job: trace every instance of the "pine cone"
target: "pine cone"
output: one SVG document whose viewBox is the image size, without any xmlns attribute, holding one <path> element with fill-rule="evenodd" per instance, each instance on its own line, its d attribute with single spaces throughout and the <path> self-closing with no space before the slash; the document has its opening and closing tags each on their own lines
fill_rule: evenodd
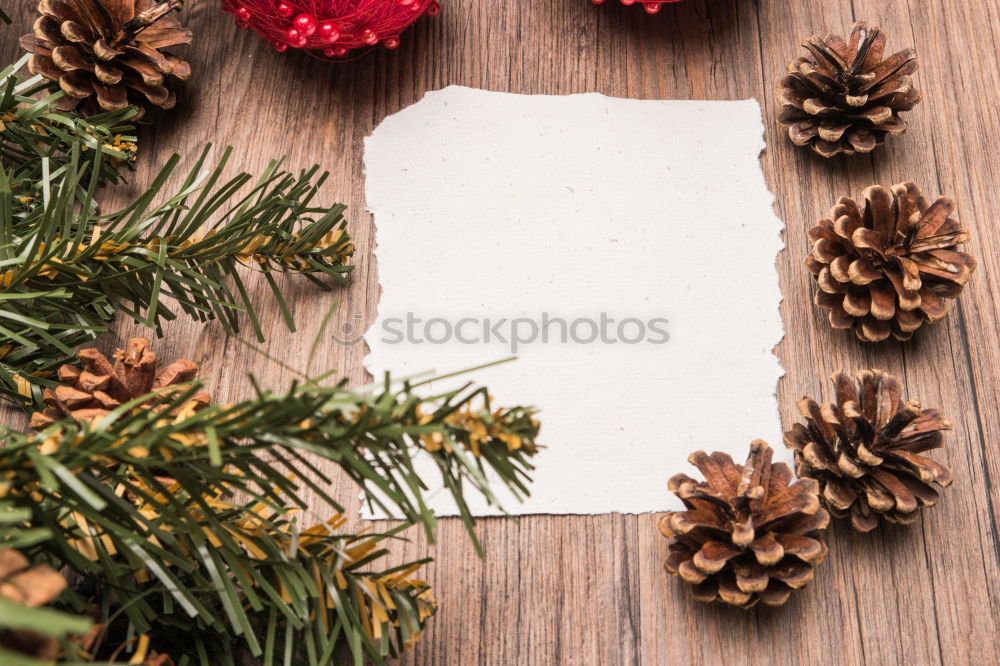
<svg viewBox="0 0 1000 666">
<path fill-rule="evenodd" d="M 853 199 L 841 198 L 828 216 L 808 232 L 814 247 L 804 262 L 820 286 L 814 299 L 817 306 L 830 309 L 829 319 L 832 326 L 839 329 L 853 328 L 860 340 L 872 342 L 887 339 L 891 333 L 897 340 L 907 340 L 925 321 L 932 323 L 944 318 L 948 311 L 947 299 L 957 298 L 976 267 L 976 261 L 968 254 L 957 251 L 957 245 L 968 241 L 968 234 L 952 216 L 954 205 L 950 199 L 940 197 L 929 207 L 916 184 L 909 182 L 893 186 L 891 190 L 878 186 L 867 188 L 863 210 Z"/>
<path fill-rule="evenodd" d="M 686 511 L 668 513 L 660 520 L 659 529 L 666 537 L 674 537 L 665 566 L 667 571 L 695 585 L 694 598 L 705 602 L 717 600 L 749 609 L 759 601 L 769 605 L 782 605 L 794 590 L 801 588 L 813 579 L 813 566 L 823 560 L 828 552 L 821 535 L 829 520 L 827 512 L 820 507 L 817 482 L 813 479 L 801 479 L 793 483 L 790 468 L 783 463 L 771 464 L 773 452 L 764 441 L 753 441 L 745 466 L 735 465 L 728 454 L 696 452 L 688 460 L 704 474 L 706 482 L 699 482 L 680 473 L 669 480 L 669 489 L 685 503 Z"/>
<path fill-rule="evenodd" d="M 190 360 L 178 360 L 158 371 L 158 356 L 148 349 L 150 340 L 142 338 L 132 338 L 127 352 L 119 348 L 114 354 L 116 361 L 114 365 L 95 348 L 80 350 L 77 354 L 83 366 L 83 370 L 71 365 L 63 365 L 58 372 L 58 378 L 64 385 L 44 391 L 43 398 L 47 406 L 42 412 L 34 412 L 29 427 L 40 430 L 55 421 L 68 416 L 82 423 L 101 418 L 120 405 L 152 391 L 188 382 L 196 376 L 199 367 Z M 211 397 L 206 393 L 199 393 L 191 397 L 197 406 L 208 405 Z"/>
<path fill-rule="evenodd" d="M 802 44 L 810 53 L 793 61 L 787 67 L 788 74 L 777 83 L 777 101 L 782 107 L 778 122 L 788 126 L 788 135 L 796 146 L 808 146 L 824 157 L 840 154 L 868 153 L 884 141 L 887 134 L 901 135 L 908 127 L 899 114 L 912 109 L 921 99 L 919 92 L 914 88 L 910 77 L 918 68 L 914 49 L 907 49 L 882 60 L 886 38 L 879 28 L 859 21 L 854 25 L 849 46 L 841 36 L 811 37 Z"/>
<path fill-rule="evenodd" d="M 0 550 L 0 597 L 18 604 L 34 608 L 45 605 L 60 595 L 67 586 L 65 578 L 52 568 L 44 564 L 32 566 L 24 555 L 15 549 Z M 33 657 L 39 660 L 51 660 L 56 658 L 61 650 L 59 641 L 53 637 L 27 629 L 7 629 L 0 632 L 0 648 Z"/>
<path fill-rule="evenodd" d="M 165 0 L 157 5 L 154 0 L 40 0 L 38 10 L 41 15 L 34 24 L 33 33 L 22 37 L 20 46 L 30 53 L 29 70 L 57 84 L 67 94 L 55 103 L 61 111 L 75 110 L 85 116 L 122 108 L 130 104 L 138 106 L 140 118 L 153 107 L 172 108 L 176 102 L 175 94 L 168 88 L 169 78 L 186 80 L 191 74 L 189 63 L 160 49 L 192 42 L 192 33 L 167 13 L 180 5 L 180 0 Z"/>
<path fill-rule="evenodd" d="M 936 410 L 922 410 L 916 400 L 901 404 L 902 386 L 896 378 L 879 370 L 870 370 L 857 373 L 856 383 L 843 372 L 832 377 L 836 392 L 836 404 L 828 403 L 821 406 L 807 397 L 797 403 L 807 425 L 797 424 L 784 435 L 785 445 L 794 450 L 798 476 L 816 479 L 820 485 L 822 499 L 836 517 L 850 516 L 855 529 L 866 532 L 877 527 L 879 515 L 891 523 L 911 524 L 917 520 L 917 509 L 935 505 L 939 496 L 930 483 L 945 487 L 952 482 L 951 472 L 941 465 L 917 454 L 943 446 L 942 430 L 951 430 L 952 424 Z"/>
</svg>

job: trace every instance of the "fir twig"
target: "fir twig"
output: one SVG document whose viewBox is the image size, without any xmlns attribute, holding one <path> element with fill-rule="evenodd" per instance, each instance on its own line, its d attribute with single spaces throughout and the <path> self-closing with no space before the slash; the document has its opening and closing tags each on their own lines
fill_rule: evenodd
<svg viewBox="0 0 1000 666">
<path fill-rule="evenodd" d="M 93 207 L 93 192 L 87 189 L 93 179 L 96 185 L 118 182 L 122 167 L 132 168 L 138 150 L 130 121 L 137 113 L 133 106 L 87 119 L 57 110 L 55 102 L 65 94 L 61 91 L 50 93 L 41 76 L 26 78 L 20 74 L 28 60 L 26 56 L 0 71 L 0 164 L 6 171 L 7 187 L 11 189 L 10 213 L 16 220 L 38 207 L 51 189 L 51 184 L 66 175 L 66 166 L 75 151 L 90 152 L 94 159 L 81 161 L 82 174 L 78 186 L 71 194 L 78 202 L 87 201 Z M 90 178 L 87 170 L 93 168 L 94 178 Z"/>
<path fill-rule="evenodd" d="M 280 169 L 280 162 L 271 162 L 254 184 L 245 172 L 227 181 L 220 180 L 231 152 L 228 148 L 216 166 L 206 170 L 207 146 L 179 188 L 160 203 L 154 203 L 180 162 L 176 155 L 167 162 L 146 192 L 125 208 L 107 215 L 97 215 L 89 205 L 95 185 L 92 178 L 81 206 L 74 196 L 87 172 L 97 173 L 101 153 L 94 153 L 89 169 L 79 149 L 74 148 L 60 178 L 42 177 L 43 202 L 20 219 L 13 214 L 13 194 L 6 169 L 0 165 L 0 393 L 25 405 L 40 402 L 42 388 L 53 385 L 50 374 L 72 356 L 72 347 L 94 339 L 118 311 L 160 332 L 163 321 L 176 318 L 175 307 L 196 320 L 219 319 L 226 333 L 239 331 L 239 312 L 246 311 L 259 341 L 265 339 L 237 266 L 247 264 L 263 273 L 290 329 L 295 329 L 272 272 L 296 271 L 322 286 L 346 282 L 353 248 L 343 218 L 344 206 L 321 207 L 312 203 L 327 175 L 314 167 L 295 176 Z"/>
<path fill-rule="evenodd" d="M 237 640 L 270 663 L 325 664 L 337 644 L 344 640 L 360 665 L 366 655 L 379 663 L 415 639 L 434 606 L 426 584 L 412 577 L 423 561 L 387 568 L 377 565 L 386 552 L 381 543 L 409 525 L 422 524 L 430 536 L 435 520 L 424 495 L 430 480 L 417 475 L 418 459 L 429 458 L 474 532 L 465 496 L 469 490 L 493 498 L 488 477 L 524 495 L 539 428 L 529 409 L 491 409 L 484 389 L 456 391 L 431 398 L 419 397 L 408 386 L 396 387 L 388 379 L 379 393 L 363 393 L 306 382 L 281 395 L 259 390 L 253 398 L 232 406 L 195 407 L 196 385 L 137 410 L 146 395 L 88 426 L 62 420 L 36 436 L 9 432 L 1 439 L 0 470 L 7 502 L 31 513 L 31 522 L 53 532 L 36 550 L 102 584 L 114 595 L 131 630 L 168 644 L 173 640 L 204 664 L 236 664 L 230 647 Z M 400 528 L 385 534 L 342 534 L 340 517 L 306 529 L 297 513 L 309 510 L 302 491 L 310 490 L 327 512 L 343 509 L 323 488 L 328 479 L 311 461 L 316 456 L 333 462 L 375 503 L 406 519 Z"/>
</svg>

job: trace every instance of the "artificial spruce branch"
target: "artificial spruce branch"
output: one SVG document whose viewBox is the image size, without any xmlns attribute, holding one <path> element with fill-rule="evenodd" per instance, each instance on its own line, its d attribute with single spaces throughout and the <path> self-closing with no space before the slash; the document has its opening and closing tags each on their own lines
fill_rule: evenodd
<svg viewBox="0 0 1000 666">
<path fill-rule="evenodd" d="M 119 181 L 122 168 L 132 168 L 137 152 L 136 138 L 132 134 L 134 127 L 129 124 L 137 112 L 132 106 L 86 119 L 57 109 L 57 103 L 65 94 L 61 92 L 49 93 L 41 76 L 25 78 L 19 74 L 27 61 L 26 57 L 0 71 L 0 166 L 5 170 L 6 188 L 11 189 L 8 214 L 17 220 L 39 206 L 53 183 L 57 182 L 66 172 L 68 163 L 75 152 L 89 153 L 89 158 L 81 162 L 80 186 L 71 193 L 79 200 L 93 200 L 86 187 L 92 182 L 87 171 L 93 169 L 93 180 L 99 185 Z"/>
<path fill-rule="evenodd" d="M 343 217 L 345 206 L 320 207 L 313 202 L 327 175 L 314 167 L 295 175 L 282 170 L 279 162 L 271 162 L 257 179 L 246 173 L 222 180 L 231 151 L 227 149 L 214 167 L 207 167 L 208 145 L 178 188 L 169 194 L 163 193 L 180 160 L 176 155 L 167 161 L 148 189 L 130 204 L 113 213 L 98 215 L 91 206 L 97 178 L 90 176 L 83 202 L 75 197 L 91 169 L 85 164 L 98 164 L 99 155 L 89 158 L 76 146 L 58 179 L 42 175 L 42 202 L 21 218 L 13 214 L 14 194 L 7 169 L 0 164 L 0 393 L 26 406 L 39 404 L 43 387 L 55 385 L 51 374 L 72 356 L 72 347 L 94 340 L 118 311 L 160 332 L 162 322 L 176 318 L 179 311 L 198 321 L 218 319 L 227 334 L 240 330 L 239 312 L 246 312 L 259 340 L 263 334 L 237 266 L 243 264 L 263 273 L 289 328 L 295 329 L 273 274 L 276 270 L 296 272 L 325 287 L 332 283 L 345 283 L 353 250 Z"/>
<path fill-rule="evenodd" d="M 230 406 L 206 406 L 196 399 L 198 386 L 174 387 L 158 397 L 142 396 L 91 422 L 57 421 L 33 436 L 8 431 L 0 443 L 0 477 L 5 501 L 30 514 L 30 524 L 49 530 L 53 538 L 36 545 L 29 554 L 66 566 L 95 584 L 88 596 L 84 586 L 67 605 L 78 610 L 97 602 L 109 647 L 133 633 L 155 647 L 177 646 L 202 664 L 236 664 L 235 644 L 265 657 L 265 663 L 326 664 L 339 642 L 348 645 L 358 665 L 367 657 L 378 663 L 413 642 L 435 607 L 426 584 L 412 576 L 424 561 L 389 567 L 380 564 L 387 542 L 408 526 L 420 524 L 433 537 L 434 515 L 426 506 L 426 487 L 439 484 L 450 490 L 474 537 L 466 496 L 470 491 L 493 498 L 487 476 L 519 495 L 525 494 L 539 427 L 530 408 L 494 409 L 484 389 L 465 389 L 428 397 L 387 380 L 373 390 L 356 391 L 306 382 L 279 394 L 258 389 L 253 398 Z M 325 489 L 328 479 L 314 461 L 329 460 L 354 481 L 371 502 L 406 520 L 390 533 L 360 535 L 343 531 L 342 507 Z M 437 479 L 421 478 L 419 459 L 432 460 Z M 306 520 L 306 511 L 335 515 L 326 523 Z M 318 499 L 307 505 L 304 490 Z"/>
</svg>

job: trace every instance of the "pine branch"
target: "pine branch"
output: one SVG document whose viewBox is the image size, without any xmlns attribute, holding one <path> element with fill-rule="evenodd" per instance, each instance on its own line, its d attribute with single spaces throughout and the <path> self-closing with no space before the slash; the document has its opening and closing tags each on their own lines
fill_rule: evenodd
<svg viewBox="0 0 1000 666">
<path fill-rule="evenodd" d="M 205 169 L 208 145 L 180 187 L 160 203 L 153 203 L 176 168 L 180 158 L 170 158 L 147 191 L 125 208 L 104 216 L 92 212 L 93 177 L 81 206 L 74 196 L 88 172 L 79 150 L 73 149 L 60 177 L 42 179 L 43 201 L 19 220 L 12 212 L 14 196 L 7 171 L 0 166 L 0 393 L 26 407 L 40 402 L 42 388 L 53 385 L 52 372 L 72 357 L 72 347 L 94 340 L 118 311 L 160 332 L 162 323 L 177 317 L 174 306 L 198 322 L 218 318 L 227 334 L 239 331 L 239 311 L 247 312 L 259 341 L 265 339 L 237 266 L 246 264 L 263 273 L 290 329 L 295 328 L 272 273 L 297 272 L 327 289 L 330 283 L 346 283 L 353 248 L 343 218 L 344 206 L 320 207 L 312 203 L 327 174 L 319 174 L 316 166 L 295 176 L 280 169 L 280 162 L 271 162 L 254 184 L 245 172 L 223 183 L 221 177 L 232 151 L 227 149 L 215 168 Z"/>
<path fill-rule="evenodd" d="M 135 107 L 130 107 L 86 119 L 57 110 L 55 103 L 64 92 L 49 93 L 41 76 L 25 78 L 19 74 L 28 60 L 27 56 L 0 71 L 0 164 L 7 172 L 7 181 L 13 195 L 10 200 L 11 214 L 17 220 L 39 206 L 46 195 L 46 183 L 58 181 L 66 172 L 66 167 L 74 151 L 84 151 L 93 157 L 83 162 L 81 184 L 72 194 L 80 202 L 87 201 L 93 206 L 92 192 L 88 192 L 88 186 L 119 182 L 122 167 L 132 169 L 137 153 L 136 139 L 132 134 L 134 127 L 128 123 L 136 114 Z"/>
<path fill-rule="evenodd" d="M 434 607 L 425 584 L 411 577 L 423 561 L 386 569 L 377 567 L 386 550 L 380 544 L 410 525 L 421 524 L 432 538 L 435 517 L 425 504 L 428 481 L 416 473 L 418 458 L 433 460 L 442 484 L 452 493 L 475 539 L 465 495 L 469 489 L 493 499 L 487 476 L 521 494 L 525 494 L 538 427 L 529 408 L 491 409 L 484 389 L 456 391 L 428 398 L 417 396 L 409 386 L 395 387 L 387 380 L 378 393 L 364 393 L 306 382 L 281 395 L 259 390 L 253 398 L 229 407 L 209 406 L 193 401 L 198 385 L 163 396 L 151 406 L 135 409 L 147 396 L 122 406 L 90 426 L 61 420 L 35 436 L 9 432 L 0 440 L 0 472 L 6 501 L 31 512 L 31 523 L 52 531 L 52 539 L 39 546 L 49 556 L 106 587 L 104 599 L 112 592 L 122 617 L 136 633 L 151 635 L 153 645 L 183 634 L 192 656 L 207 664 L 237 663 L 229 647 L 238 641 L 255 654 L 292 663 L 325 664 L 338 642 L 345 641 L 359 665 L 366 656 L 379 663 L 415 640 Z M 335 463 L 374 502 L 407 518 L 402 527 L 387 534 L 341 534 L 342 518 L 302 530 L 298 513 L 311 509 L 302 495 L 308 488 L 319 500 L 321 513 L 343 509 L 322 487 L 329 480 L 311 461 L 317 456 Z M 109 635 L 124 636 L 120 623 L 109 622 Z"/>
</svg>

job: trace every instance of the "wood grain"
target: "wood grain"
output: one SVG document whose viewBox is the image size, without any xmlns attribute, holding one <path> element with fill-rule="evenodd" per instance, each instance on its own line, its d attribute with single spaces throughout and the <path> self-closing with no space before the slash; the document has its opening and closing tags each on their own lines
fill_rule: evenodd
<svg viewBox="0 0 1000 666">
<path fill-rule="evenodd" d="M 518 521 L 484 520 L 479 530 L 488 556 L 477 560 L 457 520 L 444 520 L 436 547 L 418 540 L 401 546 L 400 557 L 436 556 L 428 574 L 442 607 L 422 641 L 402 662 L 408 664 L 655 664 L 668 663 L 937 664 L 1000 663 L 997 508 L 1000 503 L 1000 341 L 997 211 L 1000 207 L 1000 108 L 999 104 L 1000 6 L 993 0 L 686 0 L 649 17 L 637 7 L 593 6 L 586 0 L 448 0 L 440 17 L 420 21 L 394 53 L 381 51 L 354 63 L 334 65 L 268 51 L 254 35 L 236 30 L 214 3 L 200 0 L 184 10 L 198 42 L 187 51 L 196 71 L 177 108 L 156 130 L 143 132 L 140 167 L 131 182 L 139 188 L 173 151 L 192 156 L 208 141 L 236 146 L 236 167 L 253 171 L 282 153 L 294 169 L 318 162 L 333 173 L 324 194 L 350 205 L 350 228 L 359 248 L 354 286 L 322 295 L 302 280 L 283 281 L 300 331 L 291 335 L 272 308 L 265 308 L 263 323 L 270 340 L 261 348 L 293 364 L 305 357 L 324 310 L 340 299 L 335 325 L 371 323 L 379 293 L 372 221 L 363 204 L 362 140 L 383 117 L 419 100 L 425 91 L 456 84 L 509 92 L 563 94 L 594 91 L 625 98 L 760 99 L 765 107 L 767 149 L 761 162 L 785 223 L 787 249 L 778 259 L 787 336 L 777 350 L 788 373 L 778 386 L 783 421 L 791 424 L 800 395 L 829 396 L 827 377 L 835 370 L 879 366 L 904 378 L 908 395 L 943 410 L 956 424 L 946 449 L 935 456 L 955 470 L 956 483 L 917 525 L 857 536 L 840 525 L 831 531 L 831 557 L 819 568 L 816 581 L 783 608 L 744 611 L 694 604 L 687 589 L 661 571 L 667 545 L 655 530 L 657 515 L 527 516 Z M 955 197 L 981 266 L 951 317 L 904 344 L 864 345 L 832 329 L 811 305 L 812 287 L 801 261 L 807 249 L 806 230 L 842 195 L 858 195 L 871 183 L 890 184 L 913 178 L 930 194 Z M 847 31 L 853 19 L 879 23 L 890 35 L 890 50 L 915 45 L 921 58 L 917 82 L 926 100 L 910 116 L 911 130 L 871 156 L 826 161 L 792 147 L 774 121 L 773 85 L 808 34 Z M 160 344 L 164 357 L 183 356 L 202 363 L 216 397 L 225 400 L 246 395 L 245 369 L 280 387 L 289 375 L 235 339 L 226 341 L 218 327 L 178 322 Z M 318 368 L 337 367 L 356 384 L 365 381 L 361 348 L 330 344 L 319 354 Z M 29 27 L 34 0 L 14 0 L 15 27 L 4 29 L 0 52 L 9 61 L 17 52 L 14 36 Z M 125 338 L 139 328 L 122 323 L 117 336 Z M 261 304 L 269 297 L 261 282 L 254 293 Z"/>
</svg>

